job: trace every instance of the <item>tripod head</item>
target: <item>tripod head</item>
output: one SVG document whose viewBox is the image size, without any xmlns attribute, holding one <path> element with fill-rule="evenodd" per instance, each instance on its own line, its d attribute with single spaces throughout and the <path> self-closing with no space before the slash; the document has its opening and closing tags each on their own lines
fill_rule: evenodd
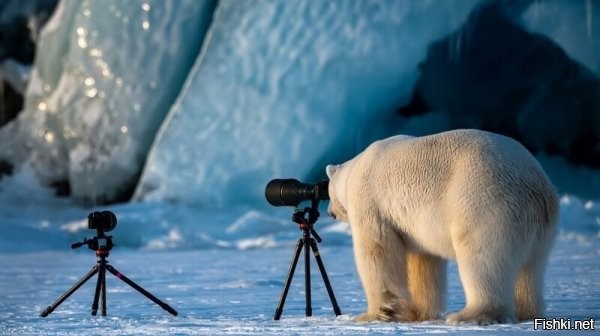
<svg viewBox="0 0 600 336">
<path fill-rule="evenodd" d="M 78 248 L 86 244 L 90 250 L 95 250 L 98 257 L 107 257 L 114 244 L 112 240 L 112 236 L 105 235 L 105 231 L 111 231 L 116 227 L 117 219 L 113 212 L 107 211 L 103 211 L 101 212 L 93 212 L 88 215 L 88 229 L 96 229 L 96 235 L 91 239 L 84 238 L 83 242 L 78 242 L 71 245 L 72 250 Z"/>
<path fill-rule="evenodd" d="M 87 245 L 89 249 L 97 251 L 98 250 L 110 251 L 113 248 L 114 244 L 111 236 L 106 236 L 100 229 L 96 236 L 91 239 L 83 238 L 85 239 L 81 242 L 72 243 L 71 248 L 74 249 L 82 247 L 83 245 Z"/>
<path fill-rule="evenodd" d="M 109 255 L 109 251 L 114 247 L 114 242 L 113 244 L 112 236 L 105 235 L 102 229 L 97 229 L 97 235 L 90 239 L 84 238 L 83 242 L 78 242 L 71 245 L 71 248 L 74 249 L 82 247 L 83 245 L 87 245 L 89 249 L 96 251 L 96 255 L 99 257 L 106 257 Z"/>
<path fill-rule="evenodd" d="M 311 199 L 311 207 L 297 208 L 294 212 L 292 216 L 292 221 L 298 224 L 300 229 L 313 235 L 316 241 L 320 243 L 322 240 L 313 227 L 320 215 L 318 208 L 319 203 L 319 199 Z M 308 218 L 305 217 L 308 215 Z"/>
</svg>

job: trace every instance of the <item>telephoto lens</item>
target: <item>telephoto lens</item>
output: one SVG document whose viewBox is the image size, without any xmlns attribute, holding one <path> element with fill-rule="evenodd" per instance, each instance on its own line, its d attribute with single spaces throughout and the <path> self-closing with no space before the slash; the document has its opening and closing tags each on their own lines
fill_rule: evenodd
<svg viewBox="0 0 600 336">
<path fill-rule="evenodd" d="M 301 202 L 309 200 L 329 200 L 328 189 L 328 181 L 323 181 L 316 184 L 309 184 L 300 182 L 295 179 L 274 179 L 267 184 L 265 191 L 265 197 L 270 204 L 274 206 L 298 206 Z"/>
</svg>

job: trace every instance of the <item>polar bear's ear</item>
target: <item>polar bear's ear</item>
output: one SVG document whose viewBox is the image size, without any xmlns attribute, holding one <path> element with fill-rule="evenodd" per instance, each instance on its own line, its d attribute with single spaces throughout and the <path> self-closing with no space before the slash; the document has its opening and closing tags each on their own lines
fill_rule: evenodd
<svg viewBox="0 0 600 336">
<path fill-rule="evenodd" d="M 325 173 L 327 173 L 327 177 L 331 180 L 340 167 L 340 165 L 327 165 L 327 167 L 325 167 Z"/>
<path fill-rule="evenodd" d="M 326 168 L 326 173 L 329 179 L 332 179 L 333 176 L 337 170 L 339 166 L 335 165 L 327 165 Z"/>
</svg>

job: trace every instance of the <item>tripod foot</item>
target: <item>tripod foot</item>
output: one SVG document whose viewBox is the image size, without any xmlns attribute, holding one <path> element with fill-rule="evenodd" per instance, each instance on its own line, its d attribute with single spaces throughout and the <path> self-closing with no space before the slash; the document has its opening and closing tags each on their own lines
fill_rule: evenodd
<svg viewBox="0 0 600 336">
<path fill-rule="evenodd" d="M 339 307 L 336 299 L 326 271 L 316 243 L 314 239 L 310 239 L 310 245 L 316 260 L 326 288 L 329 297 L 336 317 L 341 315 L 341 311 Z"/>
<path fill-rule="evenodd" d="M 53 310 L 51 306 L 48 306 L 40 315 L 40 317 L 47 317 L 54 309 Z"/>
<path fill-rule="evenodd" d="M 96 264 L 89 272 L 61 296 L 56 300 L 41 313 L 39 317 L 46 317 L 50 314 L 62 303 L 78 289 L 87 281 L 94 275 L 98 272 L 99 268 Z"/>
<path fill-rule="evenodd" d="M 281 316 L 283 311 L 283 307 L 285 303 L 290 286 L 296 267 L 300 254 L 304 245 L 304 241 L 301 237 L 297 243 L 294 254 L 293 254 L 291 263 L 289 268 L 284 287 L 281 294 L 280 299 L 275 311 L 274 320 L 279 320 Z"/>
</svg>

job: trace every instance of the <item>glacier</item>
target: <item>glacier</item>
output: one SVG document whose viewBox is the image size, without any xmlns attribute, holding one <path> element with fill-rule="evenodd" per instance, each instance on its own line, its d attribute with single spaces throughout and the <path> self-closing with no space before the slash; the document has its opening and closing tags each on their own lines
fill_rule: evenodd
<svg viewBox="0 0 600 336">
<path fill-rule="evenodd" d="M 166 200 L 191 204 L 207 208 L 241 204 L 263 205 L 263 188 L 272 177 L 295 177 L 299 179 L 316 180 L 323 177 L 324 164 L 345 160 L 374 140 L 395 132 L 393 109 L 408 95 L 416 76 L 417 62 L 424 57 L 428 42 L 457 27 L 478 1 L 443 2 L 427 1 L 296 1 L 292 2 L 262 1 L 244 2 L 224 0 L 219 2 L 206 42 L 182 92 L 162 125 L 148 158 L 134 197 L 138 201 Z"/>
<path fill-rule="evenodd" d="M 323 178 L 323 165 L 346 160 L 374 140 L 396 133 L 419 135 L 444 130 L 450 126 L 449 115 L 441 113 L 408 119 L 393 112 L 409 100 L 431 43 L 458 29 L 481 1 L 473 0 L 450 4 L 433 1 L 259 1 L 248 3 L 228 0 L 164 2 L 159 1 L 105 2 L 64 0 L 41 33 L 34 69 L 26 94 L 25 109 L 15 121 L 0 129 L 0 159 L 20 168 L 31 167 L 37 180 L 76 200 L 94 204 L 130 200 L 145 202 L 164 201 L 206 208 L 223 208 L 231 206 L 264 206 L 262 190 L 270 178 L 291 176 L 311 183 Z M 597 74 L 600 57 L 598 8 L 593 1 L 548 0 L 505 2 L 508 7 L 513 5 L 525 8 L 514 20 L 529 30 L 546 35 L 574 58 Z M 592 187 L 600 184 L 600 174 L 591 172 Z M 562 168 L 551 176 L 563 179 Z M 553 168 L 560 158 L 547 159 Z M 576 175 L 564 177 L 576 181 Z"/>
<path fill-rule="evenodd" d="M 66 0 L 61 2 L 41 34 L 31 80 L 27 88 L 25 107 L 16 120 L 0 130 L 0 157 L 18 167 L 29 165 L 43 184 L 63 184 L 64 193 L 71 193 L 74 198 L 91 202 L 128 199 L 140 173 L 142 165 L 155 133 L 178 93 L 196 57 L 211 19 L 215 1 L 202 1 L 188 0 L 172 2 L 156 1 L 74 1 Z"/>
<path fill-rule="evenodd" d="M 26 247 L 7 238 L 4 249 L 32 249 L 62 246 L 87 227 L 83 219 L 94 202 L 125 200 L 133 193 L 133 202 L 110 205 L 125 224 L 117 229 L 126 246 L 174 249 L 216 247 L 241 248 L 277 246 L 295 236 L 289 225 L 290 209 L 271 209 L 264 200 L 263 190 L 269 179 L 292 177 L 311 183 L 323 178 L 323 165 L 343 161 L 374 140 L 393 133 L 424 134 L 443 130 L 450 124 L 443 114 L 404 118 L 394 110 L 409 100 L 430 44 L 458 30 L 481 1 L 474 0 L 451 3 L 432 1 L 232 1 L 126 2 L 64 1 L 41 33 L 32 79 L 27 89 L 26 108 L 15 121 L 0 129 L 0 158 L 16 165 L 13 175 L 0 178 L 3 224 L 13 227 L 16 235 L 29 241 Z M 527 8 L 521 17 L 513 18 L 527 28 L 548 36 L 574 58 L 597 74 L 598 57 L 596 5 L 588 1 L 547 0 L 514 2 Z M 540 155 L 540 161 L 556 180 L 569 179 L 588 194 L 562 194 L 569 216 L 560 220 L 567 232 L 595 237 L 599 231 L 597 201 L 592 196 L 600 178 L 597 170 L 573 166 L 559 157 Z M 322 218 L 328 239 L 348 245 L 348 227 Z M 55 199 L 50 190 L 36 185 L 40 180 L 44 186 L 63 183 L 73 197 Z M 591 43 L 571 43 L 571 34 Z M 570 218 L 585 218 L 584 225 L 570 222 Z"/>
</svg>

